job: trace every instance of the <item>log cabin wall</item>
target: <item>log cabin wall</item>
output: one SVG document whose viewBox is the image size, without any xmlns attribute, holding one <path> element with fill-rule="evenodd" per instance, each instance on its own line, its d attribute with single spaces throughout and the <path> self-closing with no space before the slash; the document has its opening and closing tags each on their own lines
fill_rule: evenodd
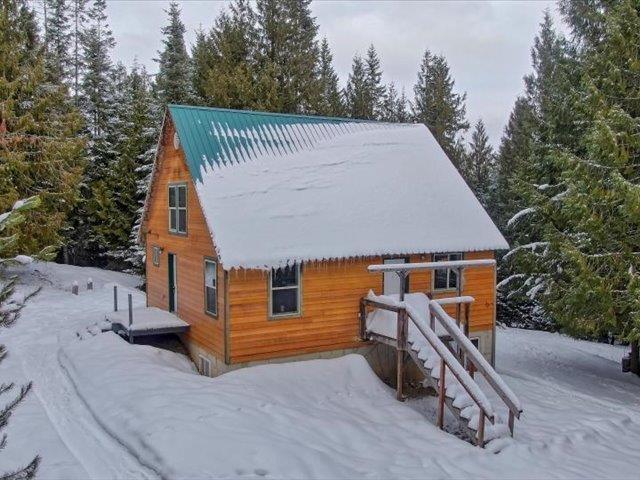
<svg viewBox="0 0 640 480">
<path fill-rule="evenodd" d="M 168 253 L 177 255 L 177 315 L 192 326 L 184 338 L 190 348 L 195 346 L 223 360 L 225 353 L 225 288 L 224 273 L 222 265 L 218 263 L 217 285 L 218 289 L 217 319 L 205 312 L 204 267 L 205 258 L 217 259 L 216 251 L 202 212 L 192 180 L 181 148 L 176 149 L 173 142 L 174 128 L 169 119 L 164 129 L 155 177 L 153 182 L 149 206 L 144 226 L 146 245 L 147 305 L 169 310 L 168 281 Z M 183 182 L 187 184 L 187 235 L 169 233 L 168 195 L 168 185 L 175 182 Z M 152 249 L 155 245 L 162 248 L 159 266 L 153 266 Z"/>
<path fill-rule="evenodd" d="M 229 273 L 229 346 L 231 363 L 243 363 L 332 350 L 355 348 L 362 346 L 358 339 L 359 320 L 358 316 L 359 300 L 371 289 L 378 294 L 383 292 L 382 274 L 372 274 L 367 271 L 367 265 L 383 262 L 381 256 L 362 259 L 314 263 L 310 262 L 303 264 L 301 279 L 301 316 L 270 319 L 268 309 L 268 273 L 256 270 L 242 270 Z M 471 310 L 471 332 L 490 331 L 494 325 L 495 313 L 495 274 L 493 266 L 466 270 L 463 276 L 463 294 L 476 298 Z M 432 279 L 429 271 L 411 273 L 409 288 L 411 292 L 432 292 Z M 493 258 L 493 252 L 465 253 L 464 259 Z M 431 260 L 431 255 L 411 255 L 410 262 L 423 262 Z M 436 292 L 435 297 L 455 296 L 455 291 Z M 447 307 L 452 315 L 456 307 Z"/>
</svg>

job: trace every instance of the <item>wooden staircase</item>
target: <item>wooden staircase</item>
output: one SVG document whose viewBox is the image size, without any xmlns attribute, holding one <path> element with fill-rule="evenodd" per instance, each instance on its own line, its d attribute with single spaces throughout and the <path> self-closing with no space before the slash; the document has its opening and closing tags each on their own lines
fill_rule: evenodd
<svg viewBox="0 0 640 480">
<path fill-rule="evenodd" d="M 397 398 L 403 401 L 404 363 L 407 355 L 424 375 L 424 386 L 433 388 L 438 395 L 438 408 L 437 423 L 439 428 L 443 428 L 445 405 L 458 421 L 462 430 L 477 445 L 483 448 L 488 441 L 513 435 L 515 417 L 519 419 L 522 409 L 518 399 L 468 338 L 469 306 L 473 301 L 473 297 L 458 297 L 436 300 L 427 299 L 428 312 L 420 312 L 410 302 L 397 300 L 388 296 L 377 296 L 371 293 L 360 301 L 361 339 L 384 343 L 397 349 Z M 506 405 L 509 412 L 507 423 L 503 422 L 495 412 L 491 403 L 473 378 L 476 372 L 482 375 L 488 385 Z M 368 327 L 367 320 L 372 314 L 387 315 L 382 319 L 388 323 L 395 321 L 395 328 L 377 329 Z M 456 304 L 458 314 L 464 305 L 464 325 L 460 320 L 460 314 L 455 321 L 441 307 L 446 304 Z"/>
</svg>

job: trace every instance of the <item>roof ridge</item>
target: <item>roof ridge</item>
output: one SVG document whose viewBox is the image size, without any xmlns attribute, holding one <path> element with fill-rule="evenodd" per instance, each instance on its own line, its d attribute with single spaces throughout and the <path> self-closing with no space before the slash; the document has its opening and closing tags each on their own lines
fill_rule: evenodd
<svg viewBox="0 0 640 480">
<path fill-rule="evenodd" d="M 416 125 L 412 122 L 393 122 L 378 120 L 359 119 L 343 117 L 335 117 L 323 115 L 298 114 L 292 113 L 273 112 L 254 110 L 244 110 L 219 107 L 212 107 L 195 105 L 173 104 L 167 104 L 167 109 L 175 108 L 214 111 L 252 115 L 263 115 L 279 117 L 302 118 L 320 120 L 328 120 L 347 123 L 349 122 L 356 123 L 365 123 L 381 125 Z"/>
</svg>

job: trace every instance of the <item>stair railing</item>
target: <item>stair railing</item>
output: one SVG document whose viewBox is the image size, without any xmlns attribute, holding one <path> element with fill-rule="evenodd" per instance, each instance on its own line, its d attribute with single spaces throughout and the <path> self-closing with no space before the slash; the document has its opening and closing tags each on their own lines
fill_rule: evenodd
<svg viewBox="0 0 640 480">
<path fill-rule="evenodd" d="M 415 309 L 409 305 L 398 303 L 391 299 L 387 302 L 379 296 L 375 299 L 369 298 L 362 298 L 360 307 L 361 329 L 361 335 L 363 339 L 367 337 L 365 321 L 367 306 L 395 312 L 397 316 L 397 330 L 395 346 L 398 354 L 397 390 L 398 394 L 398 399 L 402 399 L 402 361 L 400 356 L 407 347 L 408 339 L 408 320 L 410 320 L 440 358 L 440 368 L 438 386 L 438 402 L 437 425 L 442 430 L 444 423 L 444 411 L 446 392 L 446 369 L 448 368 L 477 406 L 479 410 L 476 444 L 484 448 L 485 420 L 489 420 L 491 424 L 495 424 L 495 416 L 491 405 L 487 397 L 477 385 L 469 373 L 433 330 Z"/>
<path fill-rule="evenodd" d="M 441 304 L 437 301 L 431 300 L 429 306 L 432 318 L 437 318 L 440 323 L 464 353 L 465 358 L 472 364 L 474 369 L 480 372 L 491 387 L 506 405 L 509 411 L 508 426 L 512 437 L 514 430 L 515 417 L 519 419 L 522 412 L 522 408 L 519 400 L 513 392 L 505 383 L 489 363 L 473 344 L 469 338 L 462 332 L 454 320 L 446 313 Z"/>
</svg>

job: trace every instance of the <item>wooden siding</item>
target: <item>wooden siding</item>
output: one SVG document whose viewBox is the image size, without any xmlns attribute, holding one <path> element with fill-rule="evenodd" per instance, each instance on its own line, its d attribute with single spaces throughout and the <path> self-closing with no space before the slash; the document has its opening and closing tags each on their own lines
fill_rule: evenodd
<svg viewBox="0 0 640 480">
<path fill-rule="evenodd" d="M 218 264 L 218 312 L 217 319 L 205 313 L 204 274 L 204 258 L 217 258 L 213 243 L 202 213 L 194 186 L 187 168 L 182 150 L 173 148 L 174 126 L 167 121 L 162 141 L 146 219 L 144 225 L 146 240 L 147 304 L 168 310 L 168 253 L 177 255 L 177 315 L 191 325 L 190 330 L 185 336 L 185 341 L 192 342 L 221 359 L 224 359 L 224 323 L 225 315 L 224 274 L 222 265 Z M 187 235 L 170 234 L 168 230 L 168 185 L 174 182 L 184 182 L 188 185 L 187 200 Z M 162 248 L 159 268 L 152 264 L 152 246 L 158 246 Z"/>
<path fill-rule="evenodd" d="M 302 275 L 302 314 L 298 317 L 268 319 L 268 273 L 256 270 L 236 271 L 229 273 L 229 328 L 231 364 L 323 351 L 356 347 L 361 345 L 358 341 L 358 313 L 359 301 L 370 289 L 382 294 L 382 274 L 370 274 L 366 267 L 373 263 L 382 263 L 382 258 L 374 258 L 303 264 Z M 464 294 L 474 296 L 476 300 L 472 308 L 471 331 L 492 329 L 495 315 L 495 285 L 494 268 L 486 267 L 466 271 L 463 280 Z M 414 272 L 410 278 L 410 292 L 427 292 L 432 290 L 431 272 Z M 493 252 L 465 253 L 465 259 L 493 258 Z M 432 255 L 411 255 L 410 262 L 430 261 Z M 453 296 L 455 292 L 437 292 L 437 297 Z M 456 307 L 449 307 L 450 313 L 454 313 Z"/>
</svg>

